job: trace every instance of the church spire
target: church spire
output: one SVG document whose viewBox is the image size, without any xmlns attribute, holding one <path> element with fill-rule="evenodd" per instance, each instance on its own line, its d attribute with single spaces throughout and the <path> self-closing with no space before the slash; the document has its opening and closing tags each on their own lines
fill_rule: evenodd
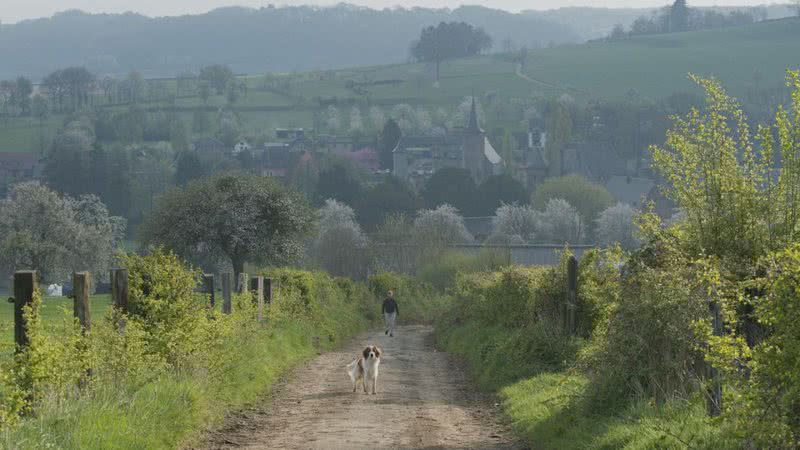
<svg viewBox="0 0 800 450">
<path fill-rule="evenodd" d="M 469 121 L 467 131 L 472 133 L 479 134 L 483 132 L 479 124 L 477 111 L 475 98 L 473 94 Z"/>
</svg>

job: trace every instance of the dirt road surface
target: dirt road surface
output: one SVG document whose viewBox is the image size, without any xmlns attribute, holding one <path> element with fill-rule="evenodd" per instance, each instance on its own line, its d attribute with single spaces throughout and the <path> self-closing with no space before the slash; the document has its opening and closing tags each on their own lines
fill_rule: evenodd
<svg viewBox="0 0 800 450">
<path fill-rule="evenodd" d="M 462 366 L 453 357 L 435 350 L 432 337 L 432 328 L 423 326 L 405 326 L 398 329 L 393 338 L 385 336 L 382 331 L 363 334 L 339 351 L 322 354 L 306 365 L 293 371 L 262 404 L 231 417 L 223 430 L 209 437 L 207 449 L 494 449 L 524 449 L 511 436 L 507 428 L 499 419 L 499 407 L 469 384 Z M 377 395 L 364 394 L 362 389 L 355 394 L 344 367 L 368 344 L 378 345 L 383 351 Z"/>
</svg>

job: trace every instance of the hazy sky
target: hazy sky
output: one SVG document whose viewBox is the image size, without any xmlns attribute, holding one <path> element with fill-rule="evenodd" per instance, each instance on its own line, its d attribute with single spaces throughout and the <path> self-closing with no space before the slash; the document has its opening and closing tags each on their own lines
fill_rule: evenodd
<svg viewBox="0 0 800 450">
<path fill-rule="evenodd" d="M 191 13 L 201 13 L 218 7 L 235 5 L 257 7 L 265 6 L 271 3 L 278 5 L 287 5 L 307 4 L 326 5 L 339 4 L 340 0 L 170 0 L 0 0 L 0 20 L 4 23 L 13 23 L 20 20 L 50 16 L 54 13 L 69 9 L 79 9 L 90 12 L 119 12 L 132 11 L 152 16 L 175 15 Z M 524 9 L 548 9 L 563 6 L 630 7 L 662 6 L 670 0 L 438 0 L 351 0 L 350 3 L 377 8 L 390 7 L 397 5 L 407 6 L 446 7 L 456 7 L 461 4 L 480 4 L 484 6 L 517 11 Z M 689 0 L 690 5 L 751 5 L 762 4 L 765 0 Z"/>
</svg>

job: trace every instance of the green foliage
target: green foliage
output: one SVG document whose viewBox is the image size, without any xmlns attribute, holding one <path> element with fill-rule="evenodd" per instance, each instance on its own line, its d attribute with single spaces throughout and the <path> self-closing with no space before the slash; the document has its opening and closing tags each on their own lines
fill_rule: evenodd
<svg viewBox="0 0 800 450">
<path fill-rule="evenodd" d="M 468 169 L 452 168 L 443 168 L 430 177 L 421 192 L 421 196 L 424 201 L 427 208 L 434 209 L 442 205 L 447 204 L 453 206 L 464 216 L 471 216 L 476 210 L 476 204 L 477 188 L 471 174 Z"/>
<path fill-rule="evenodd" d="M 131 314 L 126 316 L 116 311 L 95 322 L 88 333 L 81 332 L 70 312 L 65 310 L 61 328 L 46 331 L 38 315 L 40 301 L 38 295 L 26 312 L 31 340 L 30 348 L 12 360 L 0 362 L 0 441 L 8 448 L 125 448 L 164 449 L 192 445 L 204 429 L 220 425 L 226 411 L 252 402 L 273 384 L 284 370 L 316 353 L 309 336 L 325 336 L 320 342 L 327 348 L 368 325 L 365 313 L 377 307 L 366 286 L 316 273 L 287 270 L 269 271 L 275 279 L 275 297 L 266 326 L 257 323 L 251 295 L 234 296 L 233 314 L 227 315 L 207 306 L 207 296 L 194 293 L 198 273 L 186 268 L 176 256 L 158 249 L 149 256 L 128 255 L 122 260 L 129 268 Z M 19 418 L 24 411 L 33 411 L 35 416 Z"/>
<path fill-rule="evenodd" d="M 380 315 L 381 301 L 386 298 L 389 289 L 393 289 L 395 293 L 395 298 L 399 306 L 399 311 L 398 319 L 399 323 L 432 323 L 449 311 L 450 299 L 435 290 L 432 286 L 421 283 L 409 276 L 390 272 L 382 272 L 370 276 L 368 282 L 369 289 L 375 299 L 375 312 Z"/>
<path fill-rule="evenodd" d="M 482 272 L 498 268 L 507 262 L 507 257 L 503 252 L 488 250 L 473 255 L 457 251 L 447 251 L 434 260 L 423 265 L 417 272 L 417 278 L 424 283 L 427 283 L 442 292 L 455 286 L 458 274 L 463 273 Z"/>
<path fill-rule="evenodd" d="M 270 178 L 240 173 L 222 173 L 207 179 L 193 182 L 182 188 L 173 190 L 163 197 L 143 228 L 143 235 L 145 242 L 166 247 L 186 258 L 208 256 L 228 259 L 237 275 L 242 272 L 245 260 L 254 263 L 267 263 L 278 264 L 299 256 L 302 248 L 301 242 L 310 231 L 313 223 L 313 213 L 305 202 L 298 194 L 279 185 Z"/>
<path fill-rule="evenodd" d="M 540 185 L 533 194 L 532 203 L 537 209 L 544 209 L 549 200 L 558 198 L 566 200 L 569 204 L 576 208 L 585 222 L 585 226 L 591 226 L 601 212 L 614 204 L 614 197 L 604 187 L 595 184 L 578 175 L 569 175 L 564 177 L 549 179 Z"/>
</svg>

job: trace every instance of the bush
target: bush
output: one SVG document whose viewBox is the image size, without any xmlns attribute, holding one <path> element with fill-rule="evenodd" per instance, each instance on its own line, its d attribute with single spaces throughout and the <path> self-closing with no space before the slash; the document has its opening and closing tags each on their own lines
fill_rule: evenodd
<svg viewBox="0 0 800 450">
<path fill-rule="evenodd" d="M 234 295 L 232 315 L 208 306 L 208 295 L 194 293 L 198 272 L 185 267 L 175 255 L 158 250 L 147 256 L 127 255 L 123 259 L 129 270 L 130 314 L 111 313 L 92 324 L 90 333 L 81 332 L 70 311 L 65 311 L 62 329 L 45 331 L 38 314 L 39 296 L 28 310 L 30 347 L 11 361 L 0 361 L 0 422 L 3 445 L 12 448 L 175 448 L 192 444 L 202 430 L 219 425 L 227 410 L 252 402 L 272 385 L 283 371 L 317 353 L 310 337 L 320 335 L 322 346 L 329 347 L 370 324 L 363 314 L 372 307 L 374 300 L 365 286 L 323 274 L 281 269 L 269 272 L 276 281 L 276 295 L 271 306 L 267 325 L 257 323 L 251 295 Z M 25 411 L 35 412 L 35 417 L 19 417 Z"/>
</svg>

